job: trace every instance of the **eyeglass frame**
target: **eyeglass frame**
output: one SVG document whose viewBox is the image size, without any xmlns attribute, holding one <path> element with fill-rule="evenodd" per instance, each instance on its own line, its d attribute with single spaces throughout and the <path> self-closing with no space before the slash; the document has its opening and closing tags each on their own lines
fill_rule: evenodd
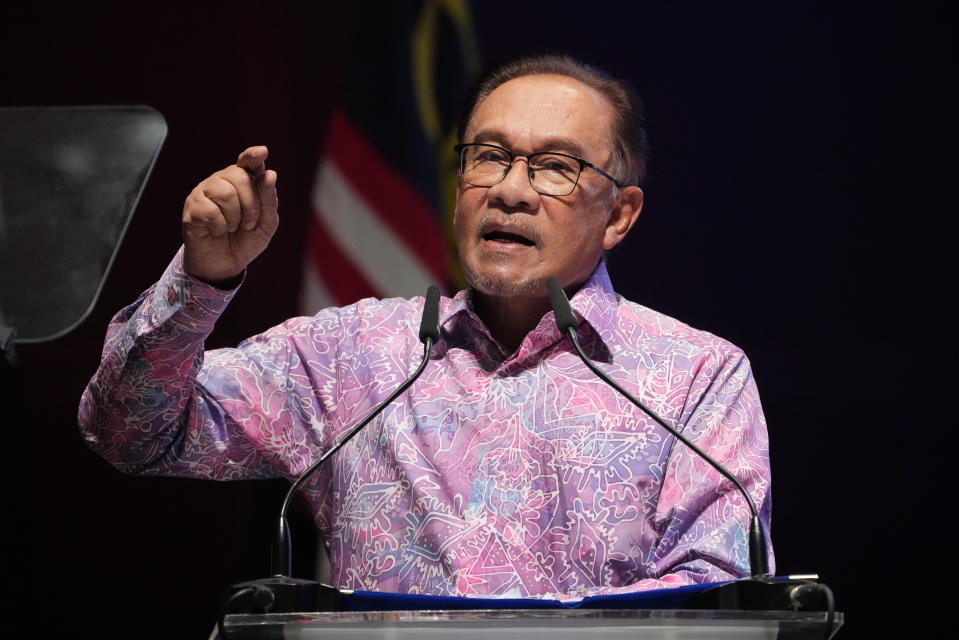
<svg viewBox="0 0 959 640">
<path fill-rule="evenodd" d="M 554 151 L 543 151 L 530 154 L 516 154 L 504 147 L 490 143 L 472 142 L 456 144 L 453 148 L 458 156 L 458 173 L 460 178 L 469 185 L 485 188 L 490 188 L 502 182 L 513 168 L 514 163 L 517 158 L 525 158 L 527 165 L 527 175 L 531 188 L 542 195 L 561 197 L 569 195 L 575 190 L 584 169 L 588 167 L 610 180 L 618 188 L 623 188 L 624 184 L 602 169 L 590 162 L 570 154 Z M 580 167 L 579 172 L 569 191 L 562 194 L 550 194 L 539 191 L 533 183 L 534 172 L 531 168 L 530 159 L 541 155 L 559 155 L 576 161 Z M 467 181 L 463 175 L 463 165 L 464 161 L 463 150 L 470 147 L 488 147 L 501 150 L 509 156 L 509 162 L 505 169 L 501 178 L 491 185 L 478 185 Z"/>
</svg>

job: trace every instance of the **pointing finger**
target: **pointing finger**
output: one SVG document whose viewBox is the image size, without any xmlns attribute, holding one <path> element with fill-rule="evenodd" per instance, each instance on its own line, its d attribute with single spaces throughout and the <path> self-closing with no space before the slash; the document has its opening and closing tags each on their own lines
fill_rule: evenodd
<svg viewBox="0 0 959 640">
<path fill-rule="evenodd" d="M 246 149 L 238 156 L 236 165 L 248 171 L 255 177 L 260 177 L 265 170 L 265 162 L 268 156 L 268 151 L 267 146 L 253 146 Z"/>
</svg>

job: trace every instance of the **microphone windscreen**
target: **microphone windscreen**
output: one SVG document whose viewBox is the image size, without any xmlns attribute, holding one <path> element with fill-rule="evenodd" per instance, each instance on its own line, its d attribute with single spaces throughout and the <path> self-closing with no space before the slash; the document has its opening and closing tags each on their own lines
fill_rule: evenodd
<svg viewBox="0 0 959 640">
<path fill-rule="evenodd" d="M 574 331 L 577 327 L 578 323 L 571 307 L 568 299 L 563 289 L 556 278 L 552 277 L 547 279 L 547 286 L 550 302 L 553 309 L 556 322 L 560 332 L 565 336 L 571 327 Z"/>
<path fill-rule="evenodd" d="M 438 287 L 431 284 L 427 291 L 419 333 L 419 338 L 421 342 L 425 342 L 426 338 L 432 338 L 433 344 L 438 343 L 440 334 L 439 325 L 439 312 L 440 292 Z"/>
</svg>

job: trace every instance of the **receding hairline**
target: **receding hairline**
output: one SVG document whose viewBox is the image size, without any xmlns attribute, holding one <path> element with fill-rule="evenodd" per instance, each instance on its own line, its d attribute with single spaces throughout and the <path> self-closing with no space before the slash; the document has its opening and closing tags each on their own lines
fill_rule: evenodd
<svg viewBox="0 0 959 640">
<path fill-rule="evenodd" d="M 478 99 L 473 105 L 466 124 L 461 142 L 466 142 L 475 135 L 473 129 L 476 114 L 479 110 L 482 104 L 500 89 L 514 82 L 538 78 L 551 79 L 555 81 L 561 81 L 572 82 L 584 89 L 595 101 L 598 97 L 598 107 L 604 110 L 608 120 L 607 124 L 609 141 L 613 142 L 616 135 L 615 127 L 616 111 L 615 107 L 608 97 L 601 91 L 576 77 L 556 72 L 539 72 L 511 78 L 497 85 Z"/>
</svg>

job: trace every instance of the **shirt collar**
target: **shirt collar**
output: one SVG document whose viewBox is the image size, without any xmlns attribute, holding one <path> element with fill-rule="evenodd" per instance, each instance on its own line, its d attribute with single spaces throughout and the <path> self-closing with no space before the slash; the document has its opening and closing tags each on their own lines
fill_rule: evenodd
<svg viewBox="0 0 959 640">
<path fill-rule="evenodd" d="M 619 299 L 613 288 L 606 266 L 605 262 L 601 261 L 594 270 L 587 282 L 574 294 L 570 301 L 573 309 L 580 321 L 579 326 L 579 332 L 583 334 L 583 321 L 587 323 L 608 348 L 612 347 L 612 342 L 615 330 Z"/>
<path fill-rule="evenodd" d="M 613 288 L 605 263 L 601 261 L 583 286 L 572 296 L 570 303 L 579 321 L 579 335 L 590 332 L 596 335 L 604 344 L 607 351 L 612 347 L 611 343 L 614 333 L 618 302 L 618 297 Z M 442 310 L 440 326 L 449 330 L 462 327 L 459 323 L 468 323 L 492 339 L 485 324 L 472 310 L 470 289 L 465 289 L 456 293 L 453 298 L 445 300 Z M 553 312 L 548 312 L 527 338 L 533 337 L 533 349 L 538 350 L 550 345 L 561 338 L 553 317 Z"/>
</svg>

